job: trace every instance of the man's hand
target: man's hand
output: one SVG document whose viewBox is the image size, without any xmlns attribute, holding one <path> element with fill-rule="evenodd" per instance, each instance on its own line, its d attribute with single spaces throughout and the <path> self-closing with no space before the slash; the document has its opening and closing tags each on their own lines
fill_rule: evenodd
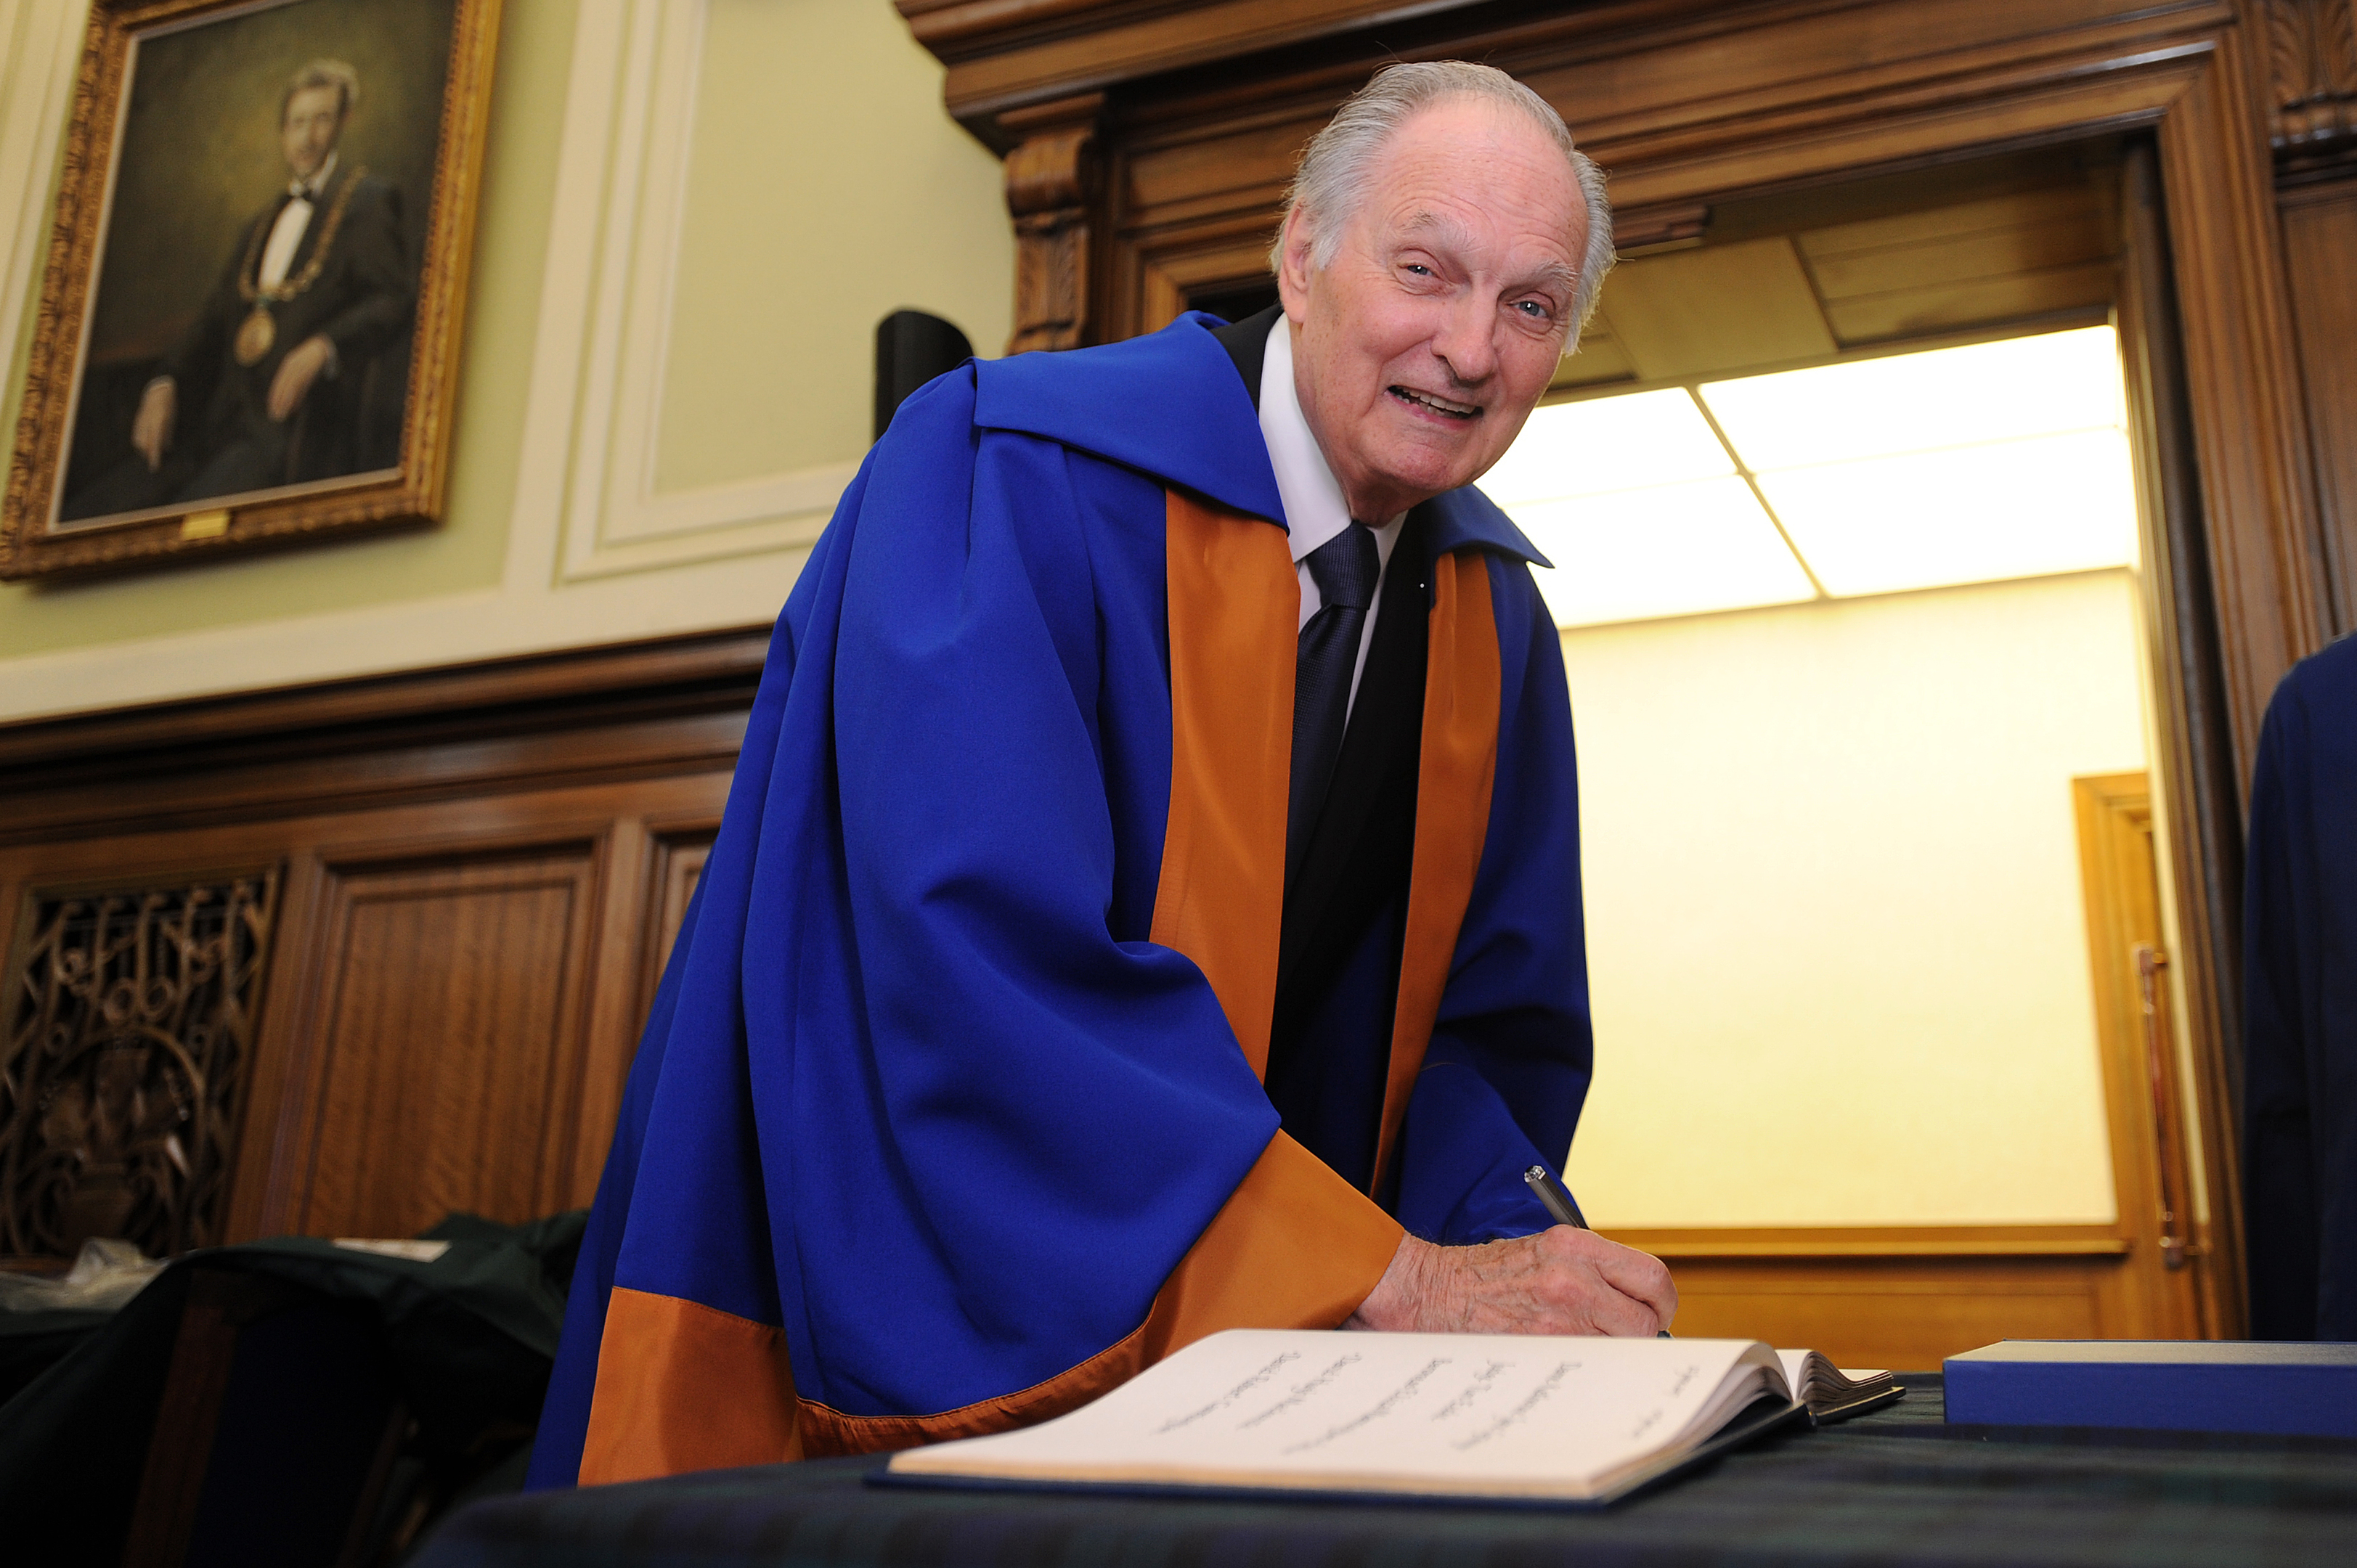
<svg viewBox="0 0 2357 1568">
<path fill-rule="evenodd" d="M 1665 1265 L 1653 1257 L 1572 1227 L 1557 1226 L 1536 1235 L 1468 1247 L 1444 1247 L 1405 1236 L 1382 1280 L 1343 1327 L 1394 1331 L 1563 1334 L 1652 1337 L 1669 1326 L 1677 1309 L 1677 1294 Z"/>
<path fill-rule="evenodd" d="M 132 427 L 132 444 L 145 460 L 150 473 L 157 470 L 171 442 L 176 415 L 177 397 L 175 382 L 167 377 L 152 381 L 144 393 Z"/>
<path fill-rule="evenodd" d="M 268 416 L 274 422 L 285 421 L 301 403 L 317 378 L 328 364 L 333 354 L 333 348 L 327 337 L 317 334 L 288 352 L 284 358 L 273 380 L 267 401 Z"/>
</svg>

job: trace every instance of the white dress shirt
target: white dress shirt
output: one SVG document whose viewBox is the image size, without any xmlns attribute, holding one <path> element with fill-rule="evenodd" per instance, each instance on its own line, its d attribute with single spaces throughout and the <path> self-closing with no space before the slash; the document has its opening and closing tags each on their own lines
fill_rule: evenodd
<svg viewBox="0 0 2357 1568">
<path fill-rule="evenodd" d="M 1289 530 L 1290 548 L 1301 589 L 1297 628 L 1305 626 L 1322 606 L 1322 597 L 1305 559 L 1352 522 L 1341 490 L 1301 411 L 1295 379 L 1289 319 L 1280 317 L 1272 328 L 1265 346 L 1259 401 L 1259 419 Z M 1384 572 L 1406 515 L 1403 510 L 1373 529 L 1379 554 L 1379 575 L 1367 612 L 1352 674 L 1350 702 L 1353 703 L 1374 630 Z"/>
<path fill-rule="evenodd" d="M 265 289 L 283 284 L 315 210 L 315 202 L 334 171 L 338 155 L 331 153 L 310 179 L 290 181 L 290 199 L 278 212 L 260 262 L 258 285 Z"/>
</svg>

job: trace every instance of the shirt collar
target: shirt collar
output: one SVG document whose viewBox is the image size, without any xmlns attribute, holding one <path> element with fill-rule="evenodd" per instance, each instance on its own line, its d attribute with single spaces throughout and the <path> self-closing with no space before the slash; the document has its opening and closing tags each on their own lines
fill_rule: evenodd
<svg viewBox="0 0 2357 1568">
<path fill-rule="evenodd" d="M 1297 564 L 1352 522 L 1344 496 L 1311 430 L 1299 403 L 1294 372 L 1290 325 L 1281 315 L 1271 328 L 1264 353 L 1258 410 L 1260 424 L 1287 522 L 1291 557 Z M 1404 512 L 1372 526 L 1377 536 L 1380 555 L 1385 562 L 1405 516 Z"/>
<path fill-rule="evenodd" d="M 329 181 L 337 166 L 339 153 L 331 151 L 314 176 L 308 180 L 290 180 L 288 189 L 290 197 L 315 201 Z"/>
</svg>

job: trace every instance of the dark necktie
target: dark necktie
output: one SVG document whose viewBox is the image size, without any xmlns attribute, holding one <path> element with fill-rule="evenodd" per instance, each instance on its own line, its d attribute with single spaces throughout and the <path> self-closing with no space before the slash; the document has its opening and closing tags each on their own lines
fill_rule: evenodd
<svg viewBox="0 0 2357 1568">
<path fill-rule="evenodd" d="M 1354 521 L 1305 559 L 1323 603 L 1299 634 L 1293 719 L 1286 863 L 1288 886 L 1307 849 L 1344 737 L 1352 679 L 1367 615 L 1382 564 L 1374 534 L 1370 529 Z"/>
</svg>

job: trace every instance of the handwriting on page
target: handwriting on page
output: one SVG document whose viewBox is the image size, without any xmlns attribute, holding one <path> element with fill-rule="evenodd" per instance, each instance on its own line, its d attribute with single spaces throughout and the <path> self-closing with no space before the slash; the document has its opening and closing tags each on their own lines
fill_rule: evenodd
<svg viewBox="0 0 2357 1568">
<path fill-rule="evenodd" d="M 1501 1376 L 1511 1369 L 1512 1363 L 1491 1359 L 1458 1395 L 1433 1413 L 1431 1419 L 1436 1422 L 1447 1420 L 1462 1412 L 1491 1390 Z"/>
<path fill-rule="evenodd" d="M 1453 1444 L 1460 1452 L 1475 1448 L 1525 1421 L 1535 1409 L 1550 1396 L 1578 1363 L 1567 1361 L 1557 1364 L 1517 1405 L 1484 1427 Z"/>
<path fill-rule="evenodd" d="M 1627 1433 L 1631 1442 L 1643 1440 L 1663 1423 L 1670 1412 L 1667 1405 L 1656 1405 L 1637 1420 Z M 1697 1365 L 1688 1365 L 1680 1370 L 1670 1391 L 1670 1398 L 1674 1401 L 1683 1394 L 1691 1383 L 1701 1374 L 1702 1369 Z"/>
<path fill-rule="evenodd" d="M 1232 1406 L 1241 1398 L 1265 1384 L 1286 1365 L 1300 1359 L 1297 1353 L 1287 1351 L 1280 1354 L 1212 1402 L 1189 1413 L 1172 1418 L 1154 1429 L 1157 1434 L 1172 1432 Z"/>
<path fill-rule="evenodd" d="M 1402 1384 L 1355 1418 L 1330 1428 L 1318 1436 L 1297 1443 L 1282 1451 L 1287 1454 L 1303 1453 L 1321 1446 L 1381 1419 L 1403 1402 L 1412 1397 L 1422 1385 L 1442 1368 L 1449 1364 L 1448 1358 L 1436 1358 L 1410 1377 Z"/>
<path fill-rule="evenodd" d="M 1335 1335 L 1241 1330 L 1199 1341 L 1166 1362 L 1167 1377 L 1149 1372 L 1071 1416 L 970 1443 L 1006 1473 L 1249 1477 L 1259 1486 L 1289 1477 L 1411 1476 L 1478 1487 L 1557 1486 L 1615 1474 L 1684 1439 L 1745 1357 L 1766 1352 L 1735 1341 L 1696 1341 L 1687 1344 L 1493 1336 Z"/>
<path fill-rule="evenodd" d="M 1242 1423 L 1241 1429 L 1251 1429 L 1300 1405 L 1326 1388 L 1347 1369 L 1358 1364 L 1361 1358 L 1353 1353 L 1340 1358 L 1316 1376 L 1294 1388 L 1286 1398 Z"/>
<path fill-rule="evenodd" d="M 1157 1437 L 1194 1429 L 1213 1442 L 1266 1432 L 1275 1437 L 1275 1452 L 1288 1456 L 1311 1454 L 1345 1440 L 1362 1439 L 1405 1420 L 1426 1431 L 1436 1423 L 1458 1430 L 1435 1433 L 1459 1452 L 1479 1448 L 1526 1423 L 1582 1365 L 1577 1359 L 1528 1363 L 1489 1356 L 1469 1364 L 1452 1356 L 1431 1356 L 1403 1376 L 1363 1365 L 1356 1352 L 1340 1354 L 1303 1376 L 1298 1354 L 1288 1350 L 1265 1361 L 1205 1404 L 1169 1416 L 1150 1428 Z M 1276 1396 L 1265 1404 L 1253 1396 Z"/>
</svg>

